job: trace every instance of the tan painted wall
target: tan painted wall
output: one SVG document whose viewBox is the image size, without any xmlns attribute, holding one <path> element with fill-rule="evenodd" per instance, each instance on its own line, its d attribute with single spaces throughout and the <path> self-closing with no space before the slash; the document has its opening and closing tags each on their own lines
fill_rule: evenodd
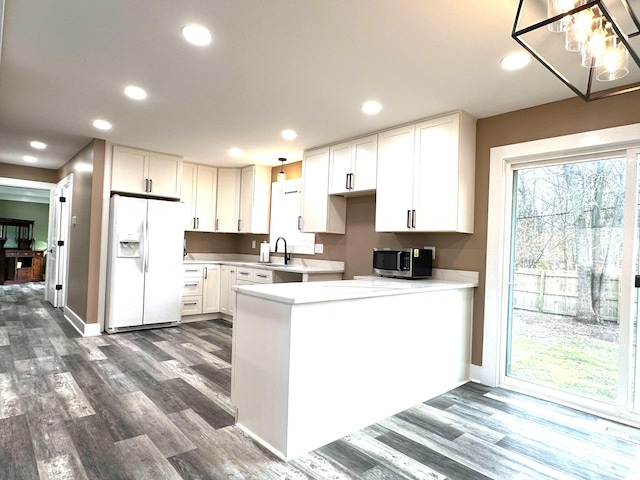
<svg viewBox="0 0 640 480">
<path fill-rule="evenodd" d="M 10 164 L 0 163 L 0 177 L 14 178 L 17 179 L 44 182 L 56 184 L 59 180 L 59 174 L 57 170 L 39 168 L 24 166 Z"/>
<path fill-rule="evenodd" d="M 475 291 L 472 351 L 472 364 L 482 365 L 482 348 L 484 321 L 484 306 L 488 193 L 489 177 L 489 155 L 492 147 L 636 123 L 640 123 L 640 91 L 616 97 L 587 103 L 578 98 L 574 98 L 478 120 L 477 127 L 476 161 L 475 212 L 474 234 L 398 234 L 378 233 L 374 232 L 375 200 L 373 196 L 347 199 L 347 222 L 345 235 L 316 234 L 316 243 L 324 243 L 324 254 L 312 257 L 318 259 L 342 260 L 346 262 L 345 278 L 371 273 L 371 251 L 373 247 L 418 246 L 436 245 L 435 267 L 480 271 L 480 285 Z"/>
<path fill-rule="evenodd" d="M 104 140 L 93 140 L 60 169 L 60 179 L 73 172 L 72 215 L 75 219 L 75 224 L 71 226 L 68 252 L 69 260 L 67 307 L 87 323 L 98 323 L 97 310 L 99 293 L 100 251 L 101 247 L 100 228 L 102 217 L 102 185 L 104 180 L 105 144 Z"/>
</svg>

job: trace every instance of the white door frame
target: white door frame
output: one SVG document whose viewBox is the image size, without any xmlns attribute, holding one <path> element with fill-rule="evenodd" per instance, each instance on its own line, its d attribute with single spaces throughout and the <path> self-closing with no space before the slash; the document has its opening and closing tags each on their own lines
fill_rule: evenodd
<svg viewBox="0 0 640 480">
<path fill-rule="evenodd" d="M 513 179 L 511 174 L 513 166 L 537 161 L 541 162 L 561 158 L 568 159 L 572 157 L 602 152 L 621 151 L 640 146 L 640 124 L 630 125 L 492 148 L 490 156 L 490 167 L 485 292 L 482 379 L 483 384 L 491 386 L 502 385 L 504 378 L 506 355 L 506 326 L 508 319 L 509 279 L 509 266 L 508 256 L 504 253 L 510 251 L 512 195 Z M 631 283 L 631 275 L 623 274 L 623 281 Z M 585 409 L 593 410 L 592 405 L 584 405 Z M 627 264 L 630 270 L 632 262 L 622 262 Z M 624 341 L 621 337 L 621 346 Z M 629 221 L 635 223 L 635 219 Z"/>
</svg>

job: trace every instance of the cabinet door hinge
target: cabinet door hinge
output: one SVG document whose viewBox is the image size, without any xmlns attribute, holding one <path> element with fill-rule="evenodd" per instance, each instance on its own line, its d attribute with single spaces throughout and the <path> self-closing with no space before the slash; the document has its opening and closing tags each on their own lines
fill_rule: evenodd
<svg viewBox="0 0 640 480">
<path fill-rule="evenodd" d="M 62 203 L 66 202 L 66 197 L 62 196 L 59 197 L 59 202 Z"/>
<path fill-rule="evenodd" d="M 63 286 L 62 284 L 56 284 L 55 289 L 58 290 L 62 290 Z"/>
<path fill-rule="evenodd" d="M 57 246 L 64 246 L 64 241 L 60 240 L 58 241 L 57 242 Z"/>
</svg>

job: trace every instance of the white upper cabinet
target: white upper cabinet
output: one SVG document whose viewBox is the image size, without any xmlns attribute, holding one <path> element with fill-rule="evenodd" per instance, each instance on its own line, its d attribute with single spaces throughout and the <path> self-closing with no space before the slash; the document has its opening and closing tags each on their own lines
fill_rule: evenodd
<svg viewBox="0 0 640 480">
<path fill-rule="evenodd" d="M 152 152 L 116 145 L 113 148 L 111 184 L 111 190 L 114 191 L 149 196 L 180 199 L 180 189 L 182 181 L 182 159 L 176 156 Z"/>
<path fill-rule="evenodd" d="M 271 187 L 271 167 L 262 165 L 253 165 L 242 168 L 241 173 L 240 200 L 240 221 L 238 230 L 242 233 L 269 234 Z"/>
<path fill-rule="evenodd" d="M 331 146 L 330 153 L 329 194 L 347 195 L 355 193 L 373 192 L 376 187 L 376 168 L 378 149 L 378 134 Z"/>
<path fill-rule="evenodd" d="M 181 195 L 181 201 L 187 206 L 184 230 L 215 232 L 215 221 L 217 194 L 217 168 L 203 165 L 184 163 L 183 168 Z"/>
<path fill-rule="evenodd" d="M 413 202 L 414 145 L 415 127 L 411 125 L 379 133 L 377 176 L 375 227 L 376 231 L 391 232 L 406 231 L 410 229 L 411 213 Z"/>
<path fill-rule="evenodd" d="M 381 232 L 397 232 L 408 231 L 473 233 L 475 169 L 475 119 L 464 112 L 456 112 L 421 122 L 417 124 L 379 133 L 378 172 L 375 230 Z"/>
<path fill-rule="evenodd" d="M 238 168 L 218 168 L 217 202 L 216 211 L 216 232 L 223 233 L 238 233 L 240 220 L 240 204 L 241 170 Z"/>
<path fill-rule="evenodd" d="M 304 232 L 315 233 L 333 233 L 344 234 L 346 217 L 346 197 L 329 195 L 329 167 L 330 149 L 328 147 L 303 152 L 302 177 L 303 181 L 299 223 L 299 229 Z"/>
</svg>

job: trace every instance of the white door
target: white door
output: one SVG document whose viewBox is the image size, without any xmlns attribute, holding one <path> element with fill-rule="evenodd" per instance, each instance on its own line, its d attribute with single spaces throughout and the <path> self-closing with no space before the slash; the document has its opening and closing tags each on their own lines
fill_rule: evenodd
<svg viewBox="0 0 640 480">
<path fill-rule="evenodd" d="M 504 383 L 509 384 L 567 402 L 617 414 L 621 417 L 639 421 L 637 343 L 637 311 L 632 298 L 638 294 L 632 287 L 640 270 L 637 247 L 639 227 L 637 170 L 640 158 L 637 151 L 630 150 L 627 157 L 615 152 L 577 161 L 570 158 L 553 163 L 525 164 L 513 168 L 512 241 L 510 256 L 510 284 L 504 375 Z"/>
<path fill-rule="evenodd" d="M 181 315 L 181 298 L 183 263 L 183 246 L 184 230 L 179 227 L 184 216 L 184 203 L 155 200 L 148 200 L 144 244 L 145 266 L 144 295 L 144 307 L 143 324 L 149 324 L 180 321 Z"/>
<path fill-rule="evenodd" d="M 45 294 L 46 300 L 55 307 L 64 307 L 66 303 L 66 282 L 68 270 L 67 253 L 68 249 L 72 186 L 72 174 L 57 184 L 56 188 L 52 191 L 50 205 L 48 240 L 48 248 L 46 260 Z"/>
</svg>

